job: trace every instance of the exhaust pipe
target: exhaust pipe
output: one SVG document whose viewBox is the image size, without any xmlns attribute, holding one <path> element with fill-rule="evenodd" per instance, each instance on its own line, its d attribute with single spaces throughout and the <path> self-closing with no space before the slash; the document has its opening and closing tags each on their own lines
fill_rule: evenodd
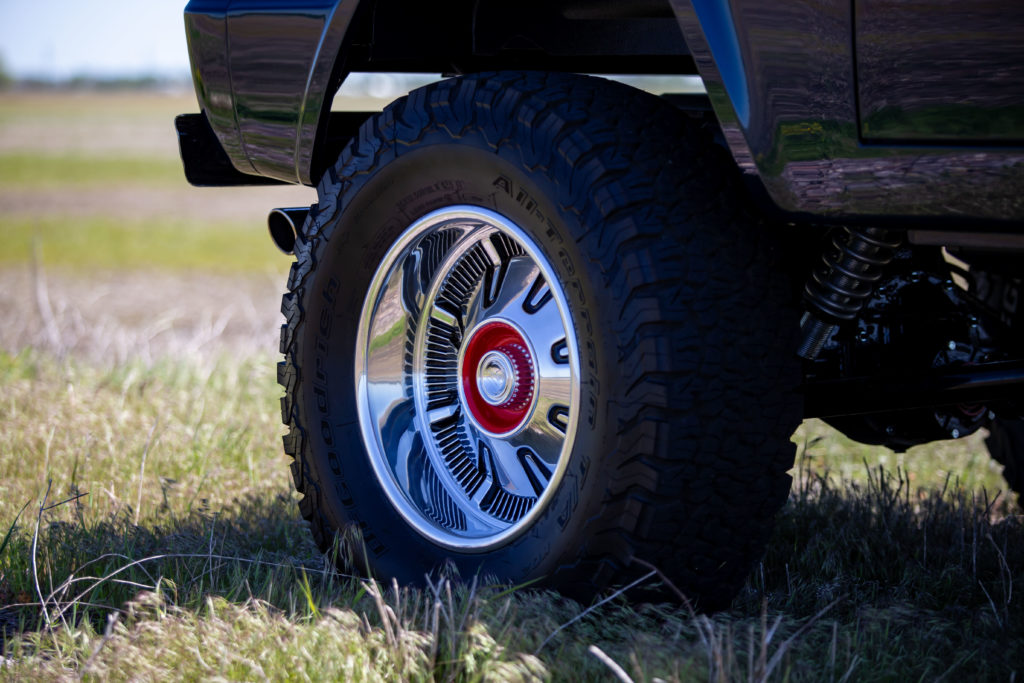
<svg viewBox="0 0 1024 683">
<path fill-rule="evenodd" d="M 301 228 L 309 212 L 309 207 L 296 207 L 294 208 L 276 208 L 271 211 L 268 217 L 268 227 L 271 238 L 277 247 L 286 254 L 293 254 L 297 233 Z"/>
</svg>

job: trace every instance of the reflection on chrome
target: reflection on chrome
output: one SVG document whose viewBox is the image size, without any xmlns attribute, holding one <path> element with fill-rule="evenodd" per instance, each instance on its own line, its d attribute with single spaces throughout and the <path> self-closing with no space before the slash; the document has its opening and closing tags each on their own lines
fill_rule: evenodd
<svg viewBox="0 0 1024 683">
<path fill-rule="evenodd" d="M 358 332 L 356 353 L 357 401 L 362 436 L 377 478 L 394 507 L 418 532 L 440 545 L 464 551 L 479 551 L 508 542 L 538 518 L 557 489 L 571 453 L 579 408 L 579 359 L 567 301 L 549 261 L 521 228 L 502 216 L 480 207 L 455 206 L 426 215 L 406 230 L 386 254 L 365 299 Z"/>
</svg>

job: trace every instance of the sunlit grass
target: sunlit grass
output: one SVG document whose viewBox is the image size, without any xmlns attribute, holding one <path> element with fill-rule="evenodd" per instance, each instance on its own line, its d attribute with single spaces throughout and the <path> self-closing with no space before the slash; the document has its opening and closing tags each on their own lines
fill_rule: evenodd
<svg viewBox="0 0 1024 683">
<path fill-rule="evenodd" d="M 237 498 L 288 490 L 287 463 L 278 446 L 281 429 L 275 403 L 278 395 L 273 358 L 261 357 L 239 362 L 226 358 L 211 368 L 194 362 L 166 360 L 152 365 L 132 363 L 111 368 L 99 368 L 75 362 L 60 364 L 27 350 L 16 356 L 0 353 L 0 384 L 3 388 L 0 419 L 0 526 L 28 500 L 39 498 L 51 480 L 50 500 L 59 500 L 81 489 L 93 492 L 78 508 L 86 521 L 106 519 L 131 506 L 133 517 L 157 521 L 170 508 L 182 514 L 201 506 L 223 506 Z M 136 506 L 141 491 L 142 509 Z"/>
<path fill-rule="evenodd" d="M 951 671 L 976 680 L 1005 680 L 1024 655 L 1020 586 L 1024 584 L 1024 530 L 1013 506 L 955 482 L 941 494 L 928 483 L 937 473 L 916 468 L 937 454 L 920 453 L 899 470 L 875 467 L 884 450 L 842 448 L 843 439 L 812 423 L 793 492 L 765 559 L 730 610 L 711 619 L 694 615 L 677 598 L 656 606 L 619 597 L 593 611 L 557 595 L 495 584 L 484 577 L 462 577 L 449 585 L 435 574 L 432 588 L 382 586 L 332 571 L 314 546 L 295 504 L 286 457 L 281 454 L 272 357 L 179 359 L 105 367 L 27 351 L 0 358 L 0 539 L 11 529 L 10 540 L 0 554 L 0 633 L 4 633 L 2 677 L 85 675 L 95 680 L 176 677 L 457 680 L 604 680 L 608 670 L 590 648 L 597 648 L 638 680 L 761 680 L 819 681 L 851 675 L 853 680 L 932 679 Z M 970 443 L 943 444 L 944 467 L 959 468 L 972 459 Z M 822 455 L 838 468 L 860 468 L 852 481 L 834 481 Z"/>
<path fill-rule="evenodd" d="M 794 435 L 793 439 L 801 449 L 798 476 L 828 476 L 836 486 L 842 482 L 866 482 L 868 472 L 880 468 L 890 471 L 903 470 L 912 487 L 927 490 L 953 486 L 967 491 L 986 490 L 993 494 L 1000 491 L 1007 498 L 1006 483 L 1002 476 L 1002 467 L 990 457 L 984 444 L 985 431 L 980 431 L 963 439 L 934 442 L 914 447 L 903 453 L 896 453 L 884 447 L 861 444 L 850 439 L 820 420 L 812 419 L 804 422 Z"/>
<path fill-rule="evenodd" d="M 42 265 L 76 269 L 136 269 L 157 268 L 185 271 L 192 269 L 218 273 L 246 273 L 279 272 L 282 284 L 291 259 L 273 247 L 263 226 L 239 222 L 194 222 L 173 216 L 144 219 L 131 219 L 97 216 L 83 217 L 49 215 L 37 218 L 18 217 L 2 219 L 0 223 L 0 240 L 4 245 L 0 253 L 0 265 L 30 263 L 35 247 Z"/>
<path fill-rule="evenodd" d="M 29 187 L 36 188 L 65 188 L 69 186 L 103 187 L 111 184 L 183 187 L 187 185 L 180 161 L 172 158 L 87 156 L 82 154 L 68 155 L 37 155 L 22 153 L 0 154 L 0 184 L 9 188 Z"/>
</svg>

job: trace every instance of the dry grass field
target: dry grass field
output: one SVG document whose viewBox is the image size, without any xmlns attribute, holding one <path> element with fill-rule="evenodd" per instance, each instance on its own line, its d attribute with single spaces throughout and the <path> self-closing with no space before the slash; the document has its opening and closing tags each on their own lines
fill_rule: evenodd
<svg viewBox="0 0 1024 683">
<path fill-rule="evenodd" d="M 268 208 L 311 203 L 316 195 L 308 188 L 195 189 L 185 184 L 177 155 L 172 116 L 196 109 L 191 94 L 0 93 L 0 550 L 0 679 L 151 680 L 159 679 L 476 680 L 1014 680 L 1024 672 L 1024 533 L 1018 502 L 1000 491 L 1002 480 L 978 436 L 897 453 L 855 445 L 817 421 L 806 423 L 795 436 L 799 452 L 794 489 L 771 547 L 731 610 L 711 617 L 691 613 L 682 601 L 647 605 L 620 594 L 599 605 L 582 605 L 545 591 L 496 584 L 485 577 L 433 576 L 427 589 L 388 585 L 342 573 L 317 552 L 293 502 L 287 458 L 281 453 L 275 372 L 279 298 L 290 258 L 275 251 L 264 228 Z"/>
</svg>

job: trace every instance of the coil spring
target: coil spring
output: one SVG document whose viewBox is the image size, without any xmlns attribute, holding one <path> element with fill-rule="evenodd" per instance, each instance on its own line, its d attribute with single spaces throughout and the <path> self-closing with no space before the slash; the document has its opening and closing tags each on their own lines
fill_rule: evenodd
<svg viewBox="0 0 1024 683">
<path fill-rule="evenodd" d="M 855 319 L 872 291 L 875 284 L 882 276 L 882 268 L 892 260 L 893 252 L 901 245 L 901 240 L 892 236 L 883 228 L 844 228 L 833 237 L 832 243 L 836 251 L 827 251 L 823 256 L 824 267 L 814 271 L 805 288 L 804 298 L 809 308 L 831 321 L 843 322 Z"/>
</svg>

